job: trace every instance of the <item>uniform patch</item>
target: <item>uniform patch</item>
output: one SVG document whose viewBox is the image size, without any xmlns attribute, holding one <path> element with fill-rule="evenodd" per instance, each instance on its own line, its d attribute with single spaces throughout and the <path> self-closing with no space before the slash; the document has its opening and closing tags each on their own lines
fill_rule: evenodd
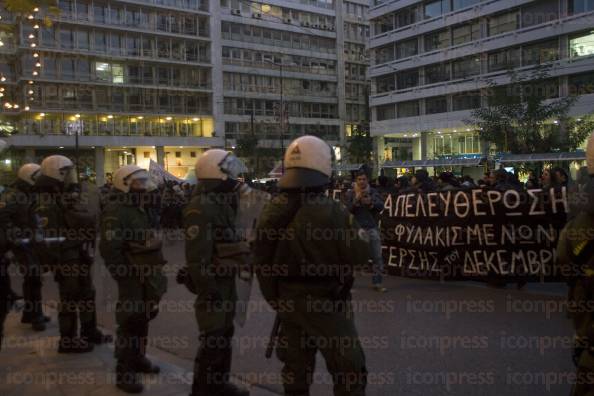
<svg viewBox="0 0 594 396">
<path fill-rule="evenodd" d="M 2 209 L 6 207 L 6 202 L 0 201 L 0 209 Z"/>
</svg>

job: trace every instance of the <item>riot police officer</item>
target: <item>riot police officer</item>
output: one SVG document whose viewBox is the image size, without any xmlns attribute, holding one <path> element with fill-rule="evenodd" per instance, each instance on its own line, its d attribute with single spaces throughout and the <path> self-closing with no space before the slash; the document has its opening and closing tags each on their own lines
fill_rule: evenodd
<svg viewBox="0 0 594 396">
<path fill-rule="evenodd" d="M 277 356 L 283 362 L 282 377 L 286 396 L 308 395 L 315 369 L 315 358 L 317 351 L 321 351 L 334 383 L 334 395 L 365 395 L 366 375 L 365 357 L 356 331 L 350 299 L 350 291 L 354 281 L 354 266 L 367 263 L 369 251 L 364 233 L 360 233 L 353 217 L 342 204 L 327 196 L 325 192 L 331 181 L 332 165 L 332 154 L 330 146 L 317 137 L 303 136 L 292 142 L 287 149 L 284 160 L 285 172 L 279 182 L 280 193 L 265 207 L 256 230 L 256 240 L 254 248 L 254 260 L 261 290 L 265 298 L 276 311 L 280 322 Z"/>
<path fill-rule="evenodd" d="M 146 192 L 150 177 L 146 170 L 136 165 L 127 165 L 117 170 L 113 177 L 113 190 L 102 215 L 100 251 L 108 269 L 118 286 L 118 301 L 116 310 L 117 334 L 115 354 L 117 360 L 116 375 L 116 386 L 127 393 L 142 393 L 143 386 L 138 377 L 139 373 L 156 374 L 160 372 L 159 367 L 152 364 L 145 356 L 147 343 L 149 321 L 157 316 L 159 302 L 167 287 L 167 281 L 161 269 L 166 262 L 163 258 L 161 242 L 152 226 L 151 211 L 146 209 L 150 206 L 147 200 L 151 195 Z"/>
<path fill-rule="evenodd" d="M 39 174 L 40 168 L 39 164 L 29 163 L 20 167 L 17 173 L 17 179 L 7 191 L 3 193 L 1 203 L 1 210 L 7 217 L 9 223 L 5 225 L 11 245 L 11 250 L 19 263 L 23 274 L 23 288 L 24 308 L 20 322 L 30 324 L 35 331 L 44 331 L 50 318 L 43 314 L 41 290 L 42 286 L 41 275 L 42 270 L 32 248 L 31 243 L 34 237 L 36 225 L 32 211 L 35 204 L 35 195 L 33 191 L 36 179 Z"/>
<path fill-rule="evenodd" d="M 572 299 L 569 303 L 570 307 L 575 307 L 572 314 L 576 334 L 573 358 L 577 368 L 576 381 L 572 391 L 572 396 L 582 396 L 594 394 L 594 332 L 594 319 L 590 310 L 586 308 L 594 298 L 594 239 L 591 235 L 594 235 L 594 133 L 589 138 L 587 146 L 587 169 L 590 177 L 582 192 L 583 197 L 579 200 L 580 207 L 574 218 L 567 223 L 560 236 L 557 249 L 558 264 L 567 268 L 571 268 L 574 276 L 571 280 L 572 294 Z"/>
<path fill-rule="evenodd" d="M 92 278 L 92 259 L 84 248 L 86 243 L 95 239 L 95 218 L 75 208 L 80 202 L 75 192 L 76 180 L 76 172 L 73 162 L 65 156 L 53 155 L 44 159 L 41 164 L 40 174 L 35 183 L 36 201 L 34 213 L 39 221 L 38 227 L 43 239 L 34 246 L 42 265 L 48 266 L 54 273 L 54 278 L 58 284 L 60 301 L 58 311 L 60 337 L 58 353 L 79 353 L 90 352 L 96 344 L 110 341 L 110 337 L 102 334 L 97 328 L 95 298 L 95 291 Z"/>
<path fill-rule="evenodd" d="M 229 382 L 229 376 L 232 354 L 232 337 L 234 333 L 234 319 L 236 299 L 235 270 L 226 264 L 223 256 L 233 248 L 238 240 L 235 224 L 238 199 L 238 188 L 240 184 L 237 179 L 240 172 L 244 171 L 244 165 L 232 154 L 222 149 L 211 149 L 201 155 L 196 164 L 196 175 L 198 183 L 191 200 L 183 212 L 186 235 L 186 258 L 191 288 L 196 294 L 195 312 L 199 328 L 199 345 L 195 363 L 192 396 L 248 396 L 250 391 L 242 390 Z"/>
</svg>

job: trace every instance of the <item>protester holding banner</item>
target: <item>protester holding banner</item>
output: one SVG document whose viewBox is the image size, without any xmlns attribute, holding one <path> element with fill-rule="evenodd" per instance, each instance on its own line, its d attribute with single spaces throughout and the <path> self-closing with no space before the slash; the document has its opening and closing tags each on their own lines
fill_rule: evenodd
<svg viewBox="0 0 594 396">
<path fill-rule="evenodd" d="M 380 214 L 383 208 L 383 200 L 377 191 L 369 185 L 368 175 L 363 171 L 359 171 L 356 175 L 355 181 L 353 189 L 347 192 L 345 198 L 345 204 L 363 230 L 366 232 L 369 238 L 370 254 L 373 264 L 373 277 L 372 282 L 375 290 L 381 292 L 385 292 L 386 288 L 382 286 L 383 278 L 384 263 L 382 255 L 382 248 L 381 235 L 378 224 Z"/>
</svg>

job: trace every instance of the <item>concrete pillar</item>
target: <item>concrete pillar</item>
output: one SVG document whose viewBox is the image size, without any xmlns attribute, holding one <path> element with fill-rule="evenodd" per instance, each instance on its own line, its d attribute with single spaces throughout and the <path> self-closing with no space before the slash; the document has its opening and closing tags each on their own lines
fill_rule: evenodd
<svg viewBox="0 0 594 396">
<path fill-rule="evenodd" d="M 97 186 L 103 186 L 105 183 L 105 149 L 102 147 L 95 147 L 95 164 L 96 182 Z"/>
<path fill-rule="evenodd" d="M 346 62 L 344 52 L 344 35 L 343 0 L 337 0 L 335 3 L 335 28 L 336 34 L 337 76 L 338 115 L 340 120 L 342 120 L 340 128 L 341 128 L 339 137 L 341 146 L 346 145 L 346 129 L 344 120 L 347 119 L 346 109 L 345 72 L 345 64 Z"/>
<path fill-rule="evenodd" d="M 429 132 L 424 131 L 425 132 L 421 132 L 420 139 L 420 147 L 421 159 L 424 160 L 428 159 L 427 156 L 428 133 Z"/>
<path fill-rule="evenodd" d="M 215 136 L 221 138 L 225 141 L 224 99 L 223 72 L 221 52 L 221 46 L 216 44 L 222 42 L 221 25 L 221 14 L 220 1 L 209 1 L 210 21 L 211 51 L 211 62 L 212 66 L 211 70 L 212 100 L 212 115 L 214 119 L 214 130 Z M 158 162 L 164 166 L 164 153 Z M 159 152 L 157 148 L 157 158 L 159 159 Z"/>
<path fill-rule="evenodd" d="M 165 153 L 164 146 L 156 146 L 156 149 L 157 163 L 163 166 L 165 166 Z"/>
</svg>

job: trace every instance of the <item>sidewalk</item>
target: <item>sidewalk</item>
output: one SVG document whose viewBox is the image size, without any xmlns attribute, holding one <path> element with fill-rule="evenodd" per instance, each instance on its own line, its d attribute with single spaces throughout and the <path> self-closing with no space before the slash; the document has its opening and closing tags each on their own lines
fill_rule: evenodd
<svg viewBox="0 0 594 396">
<path fill-rule="evenodd" d="M 121 396 L 126 394 L 115 388 L 115 364 L 112 345 L 97 346 L 92 353 L 65 355 L 57 354 L 58 332 L 56 313 L 51 311 L 52 320 L 45 332 L 39 333 L 32 331 L 29 325 L 20 324 L 20 313 L 12 312 L 5 323 L 5 335 L 4 344 L 0 353 L 0 395 L 5 396 Z M 151 349 L 148 354 L 150 359 L 161 367 L 160 375 L 142 377 L 145 387 L 144 396 L 187 396 L 190 392 L 192 378 L 191 363 L 159 350 Z M 275 396 L 276 394 L 257 388 L 251 388 L 251 396 Z"/>
</svg>

